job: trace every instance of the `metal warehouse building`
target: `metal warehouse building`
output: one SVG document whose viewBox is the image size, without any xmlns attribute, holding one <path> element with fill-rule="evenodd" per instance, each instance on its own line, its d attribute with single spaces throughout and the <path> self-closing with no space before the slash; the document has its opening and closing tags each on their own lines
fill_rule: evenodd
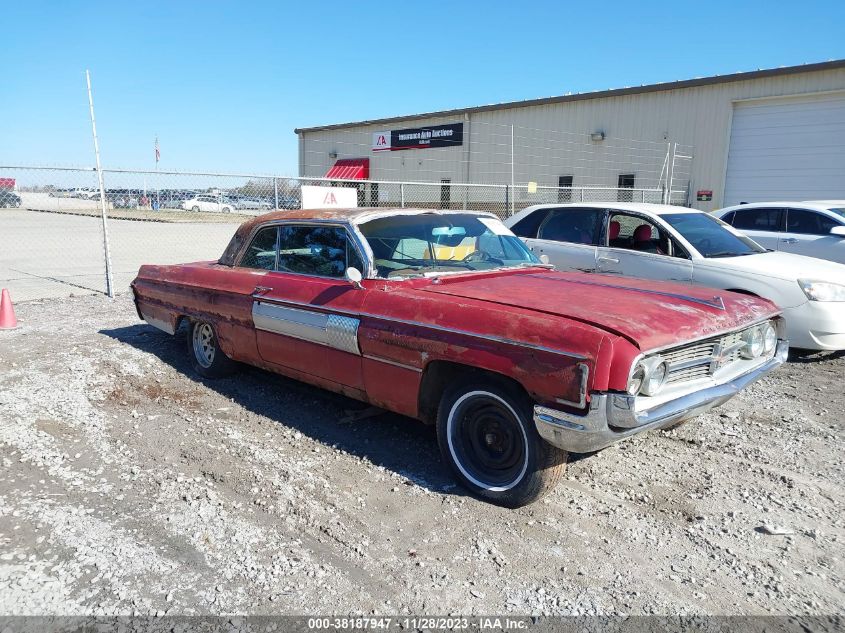
<svg viewBox="0 0 845 633">
<path fill-rule="evenodd" d="M 371 197 L 368 203 L 387 203 L 386 184 L 379 191 L 377 181 L 435 182 L 446 204 L 467 203 L 473 193 L 453 194 L 450 189 L 460 183 L 482 183 L 503 185 L 512 205 L 552 199 L 566 201 L 607 193 L 613 199 L 653 200 L 668 189 L 672 200 L 709 210 L 744 201 L 783 199 L 845 199 L 845 60 L 833 61 L 657 84 L 397 117 L 298 129 L 300 176 L 366 181 L 360 190 Z"/>
</svg>

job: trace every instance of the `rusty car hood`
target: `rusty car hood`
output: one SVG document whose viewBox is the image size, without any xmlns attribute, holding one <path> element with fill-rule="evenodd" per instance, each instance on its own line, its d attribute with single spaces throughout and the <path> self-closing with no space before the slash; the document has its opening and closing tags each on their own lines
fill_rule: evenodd
<svg viewBox="0 0 845 633">
<path fill-rule="evenodd" d="M 733 330 L 777 314 L 779 310 L 767 300 L 726 291 L 697 287 L 691 285 L 584 273 L 565 273 L 532 269 L 495 275 L 466 275 L 446 276 L 419 289 L 424 291 L 529 310 L 580 321 L 624 337 L 644 351 L 676 345 Z"/>
</svg>

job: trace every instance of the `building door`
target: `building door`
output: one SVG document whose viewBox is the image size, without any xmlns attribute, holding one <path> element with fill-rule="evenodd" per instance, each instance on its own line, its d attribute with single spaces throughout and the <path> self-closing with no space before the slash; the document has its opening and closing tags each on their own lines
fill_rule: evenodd
<svg viewBox="0 0 845 633">
<path fill-rule="evenodd" d="M 572 201 L 572 189 L 574 178 L 571 174 L 566 176 L 559 176 L 558 181 L 558 202 L 563 203 L 568 203 Z"/>
<path fill-rule="evenodd" d="M 440 209 L 447 209 L 451 208 L 451 179 L 441 179 L 440 200 Z"/>
<path fill-rule="evenodd" d="M 633 190 L 635 186 L 635 174 L 620 174 L 618 177 L 618 181 L 617 185 L 618 189 L 617 196 L 617 201 L 624 202 L 633 202 Z"/>
<path fill-rule="evenodd" d="M 746 202 L 781 200 L 845 199 L 845 91 L 832 94 L 751 101 L 734 104 L 723 205 L 728 206 Z"/>
</svg>

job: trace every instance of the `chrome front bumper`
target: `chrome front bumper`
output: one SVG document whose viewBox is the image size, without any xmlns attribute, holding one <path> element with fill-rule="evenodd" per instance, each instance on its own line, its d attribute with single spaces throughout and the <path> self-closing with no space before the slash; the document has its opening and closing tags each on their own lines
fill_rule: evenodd
<svg viewBox="0 0 845 633">
<path fill-rule="evenodd" d="M 559 411 L 538 405 L 534 406 L 534 422 L 541 437 L 553 445 L 569 452 L 582 453 L 597 451 L 623 439 L 647 430 L 665 427 L 707 411 L 726 402 L 744 388 L 784 363 L 788 355 L 789 341 L 780 340 L 773 358 L 744 374 L 735 377 L 725 382 L 695 391 L 644 411 L 634 411 L 635 397 L 626 394 L 608 393 L 592 394 L 589 410 L 585 416 Z"/>
</svg>

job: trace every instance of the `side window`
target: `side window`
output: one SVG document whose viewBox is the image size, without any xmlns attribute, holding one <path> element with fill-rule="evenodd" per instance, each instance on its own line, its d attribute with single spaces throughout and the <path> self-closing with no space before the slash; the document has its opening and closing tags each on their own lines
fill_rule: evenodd
<svg viewBox="0 0 845 633">
<path fill-rule="evenodd" d="M 608 245 L 612 248 L 618 248 L 662 255 L 675 255 L 679 257 L 686 257 L 685 253 L 673 243 L 668 233 L 656 225 L 644 218 L 622 213 L 612 213 L 608 227 Z"/>
<path fill-rule="evenodd" d="M 347 267 L 353 266 L 364 272 L 361 259 L 344 228 L 325 226 L 308 226 L 304 225 L 288 226 L 280 227 L 279 246 L 279 271 L 336 278 L 343 278 Z"/>
<path fill-rule="evenodd" d="M 733 225 L 736 212 L 732 211 L 727 214 L 720 219 L 727 224 Z"/>
<path fill-rule="evenodd" d="M 538 235 L 540 239 L 590 245 L 599 245 L 601 232 L 601 221 L 604 215 L 604 210 L 594 209 L 568 208 L 564 209 L 553 209 L 539 229 Z"/>
<path fill-rule="evenodd" d="M 549 209 L 539 209 L 525 217 L 511 227 L 512 232 L 519 237 L 532 239 L 537 237 L 539 228 L 549 213 Z"/>
<path fill-rule="evenodd" d="M 278 227 L 274 226 L 259 230 L 248 247 L 239 265 L 240 267 L 261 269 L 268 270 L 275 270 L 276 261 L 277 241 Z"/>
<path fill-rule="evenodd" d="M 736 228 L 742 230 L 753 230 L 760 231 L 777 232 L 781 231 L 783 214 L 783 209 L 773 208 L 753 208 L 736 210 L 732 224 Z"/>
<path fill-rule="evenodd" d="M 837 222 L 831 218 L 812 211 L 801 209 L 793 209 L 791 208 L 787 210 L 787 220 L 786 231 L 792 233 L 819 235 L 827 235 L 834 226 L 840 226 Z"/>
</svg>

